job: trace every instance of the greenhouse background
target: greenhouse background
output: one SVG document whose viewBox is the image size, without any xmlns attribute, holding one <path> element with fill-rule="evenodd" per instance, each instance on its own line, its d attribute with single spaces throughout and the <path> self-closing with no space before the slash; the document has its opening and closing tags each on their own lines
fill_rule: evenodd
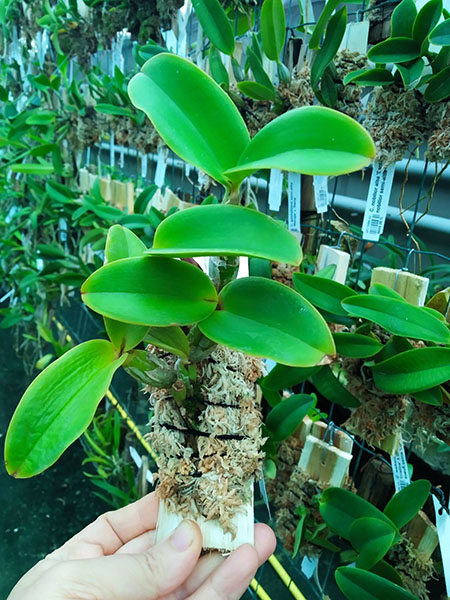
<svg viewBox="0 0 450 600">
<path fill-rule="evenodd" d="M 446 0 L 345 3 L 304 0 L 152 0 L 148 2 L 88 0 L 7 0 L 1 5 L 0 140 L 0 320 L 3 376 L 0 437 L 7 467 L 0 472 L 2 572 L 0 598 L 6 598 L 23 573 L 104 511 L 123 507 L 154 490 L 158 469 L 160 497 L 186 517 L 185 497 L 191 497 L 203 523 L 199 480 L 211 475 L 201 462 L 188 486 L 167 465 L 179 457 L 171 445 L 203 456 L 197 439 L 205 438 L 224 453 L 239 452 L 239 461 L 222 477 L 233 490 L 240 477 L 242 507 L 275 531 L 278 543 L 274 554 L 260 567 L 243 597 L 282 600 L 365 598 L 445 599 L 450 597 L 449 497 L 450 483 L 450 263 L 448 194 L 450 173 L 450 3 Z M 111 271 L 117 258 L 130 265 L 153 246 L 150 261 L 190 262 L 208 274 L 217 309 L 197 319 L 134 318 L 124 297 L 107 309 L 92 292 L 104 292 L 99 275 Z M 124 366 L 91 395 L 70 379 L 70 352 L 100 338 Z M 235 186 L 226 168 L 219 179 L 215 165 L 234 143 L 213 135 L 215 127 L 223 133 L 239 114 L 252 139 L 262 131 L 275 133 Z M 70 426 L 66 401 L 72 391 L 77 401 L 90 403 L 91 416 L 79 431 Z M 228 398 L 240 396 L 221 379 L 224 371 L 233 382 L 237 370 L 249 395 L 237 422 Z M 62 373 L 33 397 L 31 381 L 54 364 L 66 364 L 67 388 Z M 53 404 L 61 439 L 46 438 L 46 403 Z M 224 541 L 207 548 L 234 549 L 221 511 L 214 513 Z M 136 280 L 134 292 L 153 293 L 132 271 L 124 271 L 117 285 Z M 34 435 L 56 449 L 52 461 L 35 452 Z M 192 86 L 183 90 L 185 59 L 209 76 L 192 71 Z M 215 400 L 204 373 L 217 374 L 223 387 Z M 180 409 L 184 426 L 161 402 L 168 396 Z M 152 86 L 141 94 L 136 82 L 146 71 Z M 195 280 L 187 278 L 185 294 L 195 305 Z M 333 108 L 333 116 L 307 111 L 310 106 Z M 241 453 L 233 426 L 249 444 Z M 183 274 L 170 282 L 183 296 Z M 215 322 L 223 312 L 230 320 L 222 331 Z M 181 58 L 170 72 L 165 53 Z M 243 216 L 230 222 L 235 203 Z M 250 363 L 259 376 L 246 380 Z M 382 541 L 370 527 L 384 527 Z"/>
</svg>

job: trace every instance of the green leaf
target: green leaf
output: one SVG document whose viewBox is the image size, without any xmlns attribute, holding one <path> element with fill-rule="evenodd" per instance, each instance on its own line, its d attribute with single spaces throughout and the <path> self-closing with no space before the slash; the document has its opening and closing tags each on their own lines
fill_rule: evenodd
<svg viewBox="0 0 450 600">
<path fill-rule="evenodd" d="M 31 125 L 47 125 L 53 122 L 57 114 L 55 111 L 40 110 L 37 112 L 35 112 L 26 118 L 26 124 Z"/>
<path fill-rule="evenodd" d="M 285 42 L 286 29 L 285 14 L 282 0 L 264 0 L 261 10 L 260 19 L 260 26 L 261 38 L 263 49 L 268 58 L 274 61 L 278 61 L 281 52 Z"/>
<path fill-rule="evenodd" d="M 375 45 L 368 51 L 367 56 L 371 61 L 377 64 L 381 63 L 385 64 L 391 62 L 398 63 L 411 61 L 421 56 L 421 44 L 417 40 L 405 37 L 394 38 L 389 38 Z"/>
<path fill-rule="evenodd" d="M 215 310 L 217 295 L 214 287 L 208 277 L 196 266 L 170 258 L 144 256 L 122 259 L 105 265 L 95 272 L 86 280 L 81 289 L 82 299 L 89 308 L 109 318 L 128 323 L 162 327 L 174 325 L 185 325 L 194 323 L 205 318 Z"/>
<path fill-rule="evenodd" d="M 306 518 L 308 514 L 308 510 L 307 512 L 306 508 L 301 516 L 296 528 L 294 540 L 294 545 L 292 555 L 292 560 L 296 557 L 300 548 L 301 543 L 303 535 L 303 529 Z"/>
<path fill-rule="evenodd" d="M 151 327 L 148 331 L 144 339 L 146 344 L 151 344 L 177 355 L 185 361 L 188 359 L 190 351 L 189 342 L 187 337 L 181 328 L 176 326 L 170 327 Z"/>
<path fill-rule="evenodd" d="M 238 166 L 228 169 L 227 174 L 239 175 L 241 179 L 259 169 L 268 168 L 275 168 L 312 175 L 336 175 L 358 170 L 369 164 L 375 155 L 374 144 L 367 132 L 355 121 L 349 117 L 332 109 L 316 106 L 309 106 L 288 111 L 267 124 L 251 141 L 239 159 Z"/>
<path fill-rule="evenodd" d="M 293 278 L 294 287 L 297 291 L 314 305 L 328 312 L 338 315 L 347 316 L 347 311 L 342 308 L 341 301 L 355 293 L 352 289 L 336 281 L 314 275 L 310 275 L 301 273 L 294 273 Z"/>
<path fill-rule="evenodd" d="M 405 525 L 421 510 L 427 499 L 430 493 L 431 485 L 429 481 L 422 479 L 411 483 L 395 494 L 390 500 L 384 509 L 384 514 L 400 529 Z"/>
<path fill-rule="evenodd" d="M 64 249 L 60 247 L 55 245 L 43 244 L 37 244 L 36 249 L 38 255 L 42 258 L 66 258 L 66 253 Z"/>
<path fill-rule="evenodd" d="M 428 0 L 422 7 L 415 18 L 413 26 L 413 38 L 421 44 L 433 29 L 438 22 L 442 13 L 443 4 L 441 0 Z"/>
<path fill-rule="evenodd" d="M 412 37 L 412 34 L 414 22 L 417 15 L 417 11 L 414 0 L 402 0 L 395 8 L 392 14 L 391 21 L 391 37 Z"/>
<path fill-rule="evenodd" d="M 216 83 L 221 86 L 228 88 L 229 86 L 229 78 L 227 70 L 224 65 L 221 58 L 219 51 L 213 45 L 209 52 L 209 63 L 211 74 Z"/>
<path fill-rule="evenodd" d="M 394 525 L 373 517 L 363 517 L 355 520 L 350 529 L 350 541 L 359 554 L 357 561 L 357 567 L 364 569 L 369 569 L 376 565 L 385 555 L 394 542 L 397 532 Z"/>
<path fill-rule="evenodd" d="M 48 175 L 54 172 L 54 167 L 52 163 L 42 161 L 38 163 L 16 163 L 9 166 L 10 170 L 14 172 L 35 175 L 41 176 Z"/>
<path fill-rule="evenodd" d="M 262 62 L 262 54 L 261 56 L 251 47 L 247 47 L 247 61 L 257 83 L 262 85 L 269 89 L 272 89 L 275 94 L 275 89 L 272 83 L 270 78 L 264 69 Z M 256 47 L 256 41 L 255 44 Z"/>
<path fill-rule="evenodd" d="M 345 86 L 350 83 L 354 83 L 363 86 L 370 86 L 389 85 L 395 82 L 393 75 L 389 71 L 384 68 L 374 68 L 372 69 L 359 69 L 350 73 L 345 76 L 343 82 Z"/>
<path fill-rule="evenodd" d="M 134 118 L 135 116 L 132 110 L 126 107 L 119 106 L 111 104 L 103 103 L 97 103 L 95 106 L 95 110 L 103 114 L 113 115 L 120 116 L 125 116 L 130 118 Z"/>
<path fill-rule="evenodd" d="M 148 328 L 147 326 L 132 325 L 108 318 L 109 317 L 104 317 L 105 326 L 108 336 L 120 355 L 136 347 L 144 338 L 147 332 Z"/>
<path fill-rule="evenodd" d="M 144 243 L 129 229 L 117 224 L 109 228 L 105 248 L 105 257 L 107 262 L 110 263 L 117 260 L 137 256 L 142 256 L 147 249 Z"/>
<path fill-rule="evenodd" d="M 448 66 L 432 77 L 429 81 L 424 93 L 424 98 L 430 102 L 438 102 L 447 99 L 450 95 L 450 66 Z"/>
<path fill-rule="evenodd" d="M 317 399 L 313 395 L 307 394 L 296 394 L 284 399 L 271 410 L 268 415 L 266 420 L 266 424 L 272 435 L 271 437 L 276 441 L 283 441 L 293 434 L 301 424 L 304 418 L 308 413 L 310 409 L 314 407 Z"/>
<path fill-rule="evenodd" d="M 445 20 L 438 24 L 431 32 L 429 36 L 430 42 L 437 45 L 447 47 L 445 46 L 450 46 L 450 20 Z"/>
<path fill-rule="evenodd" d="M 240 113 L 225 91 L 200 69 L 189 61 L 172 54 L 162 53 L 152 58 L 143 66 L 142 71 L 131 79 L 129 86 L 130 99 L 135 105 L 146 113 L 165 142 L 180 157 L 196 166 L 221 183 L 228 184 L 230 179 L 241 181 L 223 174 L 226 170 L 234 167 L 249 142 L 249 134 Z"/>
<path fill-rule="evenodd" d="M 192 4 L 194 8 L 197 17 L 206 35 L 213 45 L 226 54 L 232 55 L 234 50 L 234 34 L 229 20 L 224 10 L 218 0 L 192 0 Z"/>
<path fill-rule="evenodd" d="M 319 82 L 327 67 L 333 59 L 337 52 L 342 41 L 344 35 L 347 22 L 347 9 L 344 5 L 332 16 L 327 27 L 325 38 L 322 47 L 318 50 L 311 68 L 311 85 L 315 90 L 318 86 Z"/>
<path fill-rule="evenodd" d="M 446 46 L 441 48 L 439 52 L 434 58 L 431 65 L 432 67 L 433 74 L 436 74 L 449 65 L 450 57 L 450 46 Z"/>
<path fill-rule="evenodd" d="M 395 335 L 441 343 L 450 343 L 450 332 L 446 326 L 432 315 L 418 307 L 410 305 L 402 300 L 380 296 L 366 295 L 348 297 L 342 302 L 342 306 L 347 310 L 350 315 L 370 320 Z"/>
<path fill-rule="evenodd" d="M 345 539 L 350 540 L 350 533 L 353 523 L 358 519 L 365 517 L 369 517 L 381 520 L 391 525 L 392 523 L 389 518 L 385 516 L 382 512 L 369 502 L 361 497 L 343 488 L 331 487 L 325 490 L 321 495 L 319 501 L 320 514 L 328 526 Z"/>
<path fill-rule="evenodd" d="M 348 408 L 354 408 L 360 406 L 359 400 L 349 392 L 335 376 L 328 365 L 324 365 L 319 372 L 312 376 L 312 382 L 318 392 L 328 400 L 335 403 Z"/>
<path fill-rule="evenodd" d="M 388 580 L 397 585 L 402 586 L 403 584 L 402 578 L 397 570 L 384 560 L 381 560 L 369 570 L 375 574 Z"/>
<path fill-rule="evenodd" d="M 257 277 L 249 277 L 236 280 L 226 285 L 220 293 L 218 310 L 198 325 L 204 335 L 216 342 L 252 355 L 270 358 L 283 364 L 306 367 L 315 365 L 326 354 L 334 354 L 334 346 L 331 335 L 325 322 L 314 307 L 293 290 L 275 281 Z"/>
<path fill-rule="evenodd" d="M 396 299 L 405 302 L 407 301 L 397 292 L 393 289 L 383 284 L 375 283 L 370 286 L 369 290 L 369 294 L 376 296 L 382 296 Z"/>
<path fill-rule="evenodd" d="M 442 390 L 440 386 L 436 386 L 429 389 L 414 393 L 413 395 L 414 399 L 424 403 L 436 406 L 439 406 L 443 404 L 443 399 Z"/>
<path fill-rule="evenodd" d="M 159 188 L 154 183 L 144 189 L 139 195 L 136 199 L 134 205 L 134 213 L 144 214 L 149 203 Z"/>
<path fill-rule="evenodd" d="M 335 576 L 338 587 L 348 600 L 379 600 L 418 600 L 418 598 L 407 591 L 403 588 L 375 574 L 362 569 L 351 567 L 339 567 L 336 571 Z"/>
<path fill-rule="evenodd" d="M 285 389 L 289 389 L 302 382 L 305 381 L 319 371 L 321 368 L 320 366 L 306 367 L 292 367 L 280 364 L 276 364 L 273 368 L 262 380 L 262 385 L 269 390 L 276 391 Z"/>
<path fill-rule="evenodd" d="M 381 350 L 382 344 L 376 339 L 370 336 L 350 333 L 334 333 L 333 336 L 335 343 L 337 355 L 340 355 L 355 358 L 367 358 L 375 355 Z"/>
<path fill-rule="evenodd" d="M 125 361 L 125 356 L 118 358 L 112 344 L 103 340 L 93 340 L 84 343 L 70 350 L 57 360 L 49 365 L 31 384 L 25 392 L 11 420 L 5 442 L 5 460 L 8 473 L 19 478 L 26 478 L 38 474 L 54 463 L 71 443 L 81 435 L 93 417 L 97 406 L 109 387 L 114 372 Z"/>
<path fill-rule="evenodd" d="M 274 101 L 276 97 L 275 92 L 273 88 L 269 88 L 257 82 L 251 81 L 242 81 L 237 83 L 239 91 L 250 98 L 261 101 Z"/>
<path fill-rule="evenodd" d="M 301 247 L 293 235 L 279 222 L 256 210 L 234 205 L 207 205 L 194 207 L 174 214 L 164 220 L 158 227 L 154 237 L 153 248 L 148 250 L 147 254 L 171 256 L 251 256 L 298 265 L 302 258 Z"/>
<path fill-rule="evenodd" d="M 316 24 L 311 34 L 309 44 L 309 48 L 314 50 L 319 48 L 321 39 L 324 32 L 327 24 L 331 16 L 336 8 L 340 2 L 340 0 L 328 0 L 325 5 L 320 14 Z"/>
<path fill-rule="evenodd" d="M 398 394 L 419 392 L 441 384 L 450 379 L 450 348 L 429 347 L 410 350 L 376 364 L 371 367 L 377 387 L 382 390 L 391 393 Z"/>
<path fill-rule="evenodd" d="M 405 86 L 407 87 L 411 85 L 418 80 L 419 80 L 422 75 L 425 66 L 425 62 L 421 57 L 410 63 L 400 63 L 396 65 L 400 73 Z"/>
</svg>

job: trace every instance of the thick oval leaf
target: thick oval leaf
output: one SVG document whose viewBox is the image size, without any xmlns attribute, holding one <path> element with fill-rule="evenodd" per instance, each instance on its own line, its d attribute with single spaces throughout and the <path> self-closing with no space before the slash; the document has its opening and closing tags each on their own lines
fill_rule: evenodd
<svg viewBox="0 0 450 600">
<path fill-rule="evenodd" d="M 406 301 L 398 292 L 391 288 L 383 284 L 375 283 L 370 286 L 369 290 L 369 294 L 378 296 L 382 296 L 396 299 L 401 301 L 406 302 Z"/>
<path fill-rule="evenodd" d="M 228 72 L 224 64 L 223 64 L 221 56 L 218 50 L 213 45 L 209 52 L 209 63 L 211 74 L 213 78 L 218 85 L 223 86 L 227 89 L 229 86 L 229 77 Z"/>
<path fill-rule="evenodd" d="M 405 37 L 399 37 L 397 38 L 389 38 L 375 45 L 369 50 L 367 55 L 370 60 L 375 63 L 388 63 L 392 62 L 397 63 L 406 62 L 420 57 L 421 51 L 421 43 L 414 39 Z"/>
<path fill-rule="evenodd" d="M 180 327 L 175 326 L 171 327 L 151 327 L 148 331 L 144 341 L 147 344 L 151 344 L 174 354 L 180 357 L 184 360 L 187 360 L 189 355 L 190 350 L 188 338 Z"/>
<path fill-rule="evenodd" d="M 364 517 L 369 517 L 378 519 L 388 523 L 392 524 L 389 518 L 384 515 L 381 511 L 369 502 L 361 497 L 343 488 L 332 487 L 326 489 L 321 495 L 319 501 L 320 514 L 329 527 L 334 530 L 337 534 L 345 539 L 350 540 L 350 531 L 353 524 L 357 519 Z"/>
<path fill-rule="evenodd" d="M 210 280 L 199 268 L 188 263 L 169 258 L 143 256 L 124 259 L 107 264 L 95 272 L 86 280 L 81 289 L 82 299 L 89 308 L 109 318 L 133 324 L 155 326 L 188 325 L 206 318 L 216 307 L 217 295 L 214 287 Z"/>
<path fill-rule="evenodd" d="M 402 578 L 397 570 L 384 560 L 381 560 L 375 565 L 370 569 L 371 572 L 384 578 L 389 580 L 397 585 L 402 586 L 403 584 Z"/>
<path fill-rule="evenodd" d="M 384 509 L 384 513 L 396 526 L 399 529 L 408 523 L 421 509 L 425 503 L 430 493 L 431 485 L 429 481 L 425 480 L 417 480 L 408 485 L 392 497 Z"/>
<path fill-rule="evenodd" d="M 418 307 L 410 305 L 402 300 L 380 296 L 368 295 L 351 296 L 343 301 L 342 305 L 350 315 L 366 319 L 376 323 L 391 333 L 396 335 L 441 343 L 450 343 L 450 332 L 446 325 L 432 315 Z"/>
<path fill-rule="evenodd" d="M 206 35 L 213 45 L 226 54 L 232 55 L 234 50 L 234 33 L 230 21 L 218 0 L 192 0 L 192 4 L 194 8 L 197 17 Z"/>
<path fill-rule="evenodd" d="M 337 52 L 342 41 L 344 35 L 347 22 L 347 11 L 346 6 L 343 6 L 332 16 L 327 27 L 325 38 L 322 47 L 318 50 L 311 68 L 311 84 L 314 90 L 318 87 L 319 82 L 327 67 L 333 59 Z"/>
<path fill-rule="evenodd" d="M 25 392 L 11 420 L 5 442 L 5 460 L 8 473 L 19 478 L 26 478 L 38 474 L 53 464 L 70 444 L 79 437 L 89 424 L 94 415 L 97 406 L 109 387 L 113 374 L 125 359 L 126 355 L 119 358 L 111 343 L 103 340 L 92 340 L 75 347 L 47 367 L 31 384 Z"/>
<path fill-rule="evenodd" d="M 113 345 L 120 355 L 132 349 L 136 346 L 143 340 L 148 328 L 148 326 L 132 325 L 104 317 L 104 320 L 106 331 Z"/>
<path fill-rule="evenodd" d="M 430 102 L 438 102 L 447 99 L 450 95 L 450 66 L 448 66 L 432 77 L 429 81 L 429 83 L 424 92 L 424 98 Z"/>
<path fill-rule="evenodd" d="M 315 365 L 326 354 L 334 354 L 334 346 L 331 334 L 325 322 L 315 308 L 293 290 L 275 281 L 257 277 L 249 277 L 236 280 L 225 286 L 219 296 L 219 309 L 198 325 L 202 333 L 216 342 L 247 353 L 272 359 L 283 364 L 306 367 Z"/>
<path fill-rule="evenodd" d="M 419 58 L 414 61 L 410 63 L 400 63 L 396 65 L 399 71 L 403 81 L 404 85 L 407 87 L 411 85 L 418 80 L 419 80 L 422 75 L 425 65 L 423 58 Z"/>
<path fill-rule="evenodd" d="M 9 166 L 10 170 L 14 172 L 26 174 L 37 175 L 42 176 L 50 174 L 54 172 L 54 164 L 43 161 L 39 163 L 16 163 Z"/>
<path fill-rule="evenodd" d="M 385 555 L 389 549 L 393 544 L 397 532 L 394 525 L 376 518 L 370 517 L 363 517 L 355 520 L 350 529 L 350 541 L 353 546 L 359 553 L 357 561 L 357 568 L 369 569 L 376 565 Z"/>
<path fill-rule="evenodd" d="M 338 379 L 337 379 L 328 365 L 324 365 L 319 372 L 313 375 L 312 382 L 318 392 L 332 403 L 335 403 L 348 408 L 354 408 L 360 406 L 360 401 L 348 391 Z"/>
<path fill-rule="evenodd" d="M 441 16 L 442 12 L 443 4 L 442 0 L 428 0 L 422 7 L 416 17 L 413 26 L 413 38 L 421 44 L 437 24 Z"/>
<path fill-rule="evenodd" d="M 347 312 L 342 306 L 341 302 L 350 295 L 355 293 L 352 289 L 338 282 L 326 278 L 300 273 L 294 273 L 293 278 L 294 285 L 298 292 L 314 305 L 330 313 L 343 316 L 347 316 Z"/>
<path fill-rule="evenodd" d="M 436 386 L 426 390 L 420 391 L 413 394 L 414 399 L 424 403 L 436 406 L 439 406 L 443 404 L 443 399 L 442 390 L 440 386 Z"/>
<path fill-rule="evenodd" d="M 442 46 L 450 46 L 450 20 L 447 19 L 437 25 L 431 32 L 429 38 L 430 42 L 437 45 Z"/>
<path fill-rule="evenodd" d="M 372 337 L 364 335 L 348 333 L 334 333 L 333 336 L 335 343 L 337 355 L 355 358 L 367 358 L 375 355 L 381 350 L 382 344 L 376 339 Z"/>
<path fill-rule="evenodd" d="M 298 384 L 306 380 L 320 370 L 321 366 L 308 367 L 304 368 L 298 367 L 291 367 L 281 364 L 277 364 L 264 378 L 262 381 L 262 385 L 269 390 L 276 391 L 285 389 L 289 389 Z"/>
<path fill-rule="evenodd" d="M 111 104 L 105 104 L 99 103 L 95 105 L 95 110 L 100 113 L 119 116 L 125 116 L 130 118 L 134 117 L 133 111 L 127 107 L 123 107 Z"/>
<path fill-rule="evenodd" d="M 253 99 L 263 101 L 271 101 L 275 100 L 276 96 L 275 92 L 273 88 L 269 88 L 264 85 L 257 82 L 251 81 L 242 81 L 237 83 L 238 89 L 245 95 Z"/>
<path fill-rule="evenodd" d="M 189 61 L 173 54 L 163 53 L 152 58 L 143 66 L 142 71 L 131 79 L 129 86 L 129 93 L 132 103 L 146 113 L 165 142 L 180 157 L 198 167 L 220 182 L 227 185 L 229 179 L 236 179 L 235 176 L 225 176 L 224 171 L 234 167 L 249 142 L 249 134 L 239 111 L 224 90 L 210 77 Z"/>
<path fill-rule="evenodd" d="M 334 11 L 340 2 L 337 0 L 328 0 L 322 10 L 311 34 L 309 45 L 309 49 L 318 49 L 320 45 L 321 39 L 326 27 L 326 26 Z"/>
<path fill-rule="evenodd" d="M 291 110 L 278 117 L 265 126 L 252 140 L 239 159 L 238 166 L 228 170 L 227 174 L 239 173 L 242 178 L 259 169 L 266 168 L 275 168 L 312 175 L 337 175 L 351 172 L 366 167 L 375 156 L 375 148 L 373 142 L 362 126 L 349 117 L 330 108 L 315 106 L 310 106 Z"/>
<path fill-rule="evenodd" d="M 105 249 L 105 257 L 107 262 L 112 262 L 116 260 L 137 256 L 142 256 L 147 249 L 144 243 L 128 228 L 115 224 L 108 231 Z"/>
<path fill-rule="evenodd" d="M 260 19 L 260 26 L 261 38 L 263 49 L 268 58 L 277 62 L 284 45 L 286 32 L 285 14 L 282 0 L 264 0 L 261 10 Z"/>
<path fill-rule="evenodd" d="M 271 437 L 276 441 L 283 441 L 293 434 L 301 424 L 304 418 L 308 413 L 310 409 L 314 407 L 316 403 L 316 398 L 308 394 L 296 394 L 284 399 L 271 410 L 268 415 L 265 423 L 272 434 Z"/>
<path fill-rule="evenodd" d="M 391 21 L 391 37 L 412 37 L 412 34 L 414 22 L 417 15 L 417 11 L 414 0 L 402 0 L 395 8 L 392 14 Z"/>
<path fill-rule="evenodd" d="M 379 600 L 418 600 L 418 598 L 403 588 L 371 572 L 362 569 L 351 567 L 339 567 L 336 571 L 335 576 L 338 587 L 348 600 Z"/>
<path fill-rule="evenodd" d="M 373 69 L 360 69 L 347 74 L 344 78 L 343 82 L 346 86 L 349 83 L 354 83 L 363 86 L 370 86 L 389 85 L 395 82 L 393 75 L 387 69 L 381 68 L 375 68 Z"/>
<path fill-rule="evenodd" d="M 178 212 L 165 219 L 158 227 L 154 236 L 153 247 L 147 253 L 152 255 L 181 256 L 250 256 L 297 265 L 301 262 L 302 256 L 301 248 L 297 240 L 283 225 L 264 214 L 255 210 L 235 205 L 205 205 Z"/>
<path fill-rule="evenodd" d="M 450 379 L 450 348 L 429 347 L 410 350 L 388 359 L 371 367 L 375 383 L 379 389 L 391 393 L 398 394 L 419 392 L 441 384 Z"/>
</svg>

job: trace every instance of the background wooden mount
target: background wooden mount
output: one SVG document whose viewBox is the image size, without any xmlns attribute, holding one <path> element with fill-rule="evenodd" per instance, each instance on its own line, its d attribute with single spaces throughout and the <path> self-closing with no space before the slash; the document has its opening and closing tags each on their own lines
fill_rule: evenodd
<svg viewBox="0 0 450 600">
<path fill-rule="evenodd" d="M 392 473 L 390 466 L 377 457 L 372 457 L 361 470 L 361 479 L 358 485 L 358 494 L 373 504 L 382 511 L 394 493 L 394 483 Z"/>
<path fill-rule="evenodd" d="M 409 272 L 385 267 L 377 267 L 372 270 L 371 285 L 376 284 L 382 284 L 394 290 L 398 293 L 411 304 L 420 306 L 424 306 L 429 283 L 429 279 Z"/>
<path fill-rule="evenodd" d="M 343 284 L 345 284 L 348 269 L 350 261 L 350 255 L 346 252 L 334 247 L 323 244 L 321 244 L 319 250 L 315 268 L 316 272 L 317 272 L 329 265 L 336 265 L 336 269 L 333 276 L 333 280 Z"/>
<path fill-rule="evenodd" d="M 410 522 L 407 527 L 407 535 L 419 553 L 420 552 L 427 561 L 431 557 L 439 542 L 437 530 L 435 526 L 423 511 L 420 511 Z"/>
</svg>

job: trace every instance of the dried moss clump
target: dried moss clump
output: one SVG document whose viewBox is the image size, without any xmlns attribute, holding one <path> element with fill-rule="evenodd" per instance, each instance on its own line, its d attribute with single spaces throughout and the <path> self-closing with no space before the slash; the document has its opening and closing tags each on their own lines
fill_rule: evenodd
<svg viewBox="0 0 450 600">
<path fill-rule="evenodd" d="M 304 65 L 300 70 L 295 69 L 292 75 L 290 82 L 286 84 L 280 82 L 279 93 L 286 111 L 295 108 L 306 106 L 313 105 L 315 96 L 311 86 L 310 72 L 310 68 L 308 65 Z"/>
<path fill-rule="evenodd" d="M 426 583 L 433 577 L 434 571 L 432 558 L 427 559 L 416 549 L 411 541 L 406 534 L 401 534 L 400 542 L 392 547 L 389 551 L 386 557 L 389 563 L 393 565 L 401 575 L 403 582 L 405 588 L 421 600 L 429 600 L 430 597 L 426 588 Z"/>
<path fill-rule="evenodd" d="M 421 402 L 417 402 L 414 406 L 414 410 L 409 421 L 413 431 L 420 442 L 427 443 L 434 436 L 450 445 L 450 404 L 443 404 L 440 406 L 434 406 Z"/>
<path fill-rule="evenodd" d="M 382 392 L 375 386 L 370 369 L 366 368 L 361 359 L 342 358 L 341 360 L 347 381 L 346 388 L 361 402 L 361 406 L 355 409 L 343 426 L 350 431 L 358 435 L 370 444 L 378 446 L 386 437 L 402 432 L 407 416 L 407 411 L 410 401 L 407 395 L 395 395 Z"/>
<path fill-rule="evenodd" d="M 428 149 L 426 155 L 431 161 L 444 163 L 450 160 L 450 102 L 435 104 L 430 106 L 428 113 L 432 112 L 432 119 L 434 123 L 433 129 L 428 139 Z"/>
<path fill-rule="evenodd" d="M 266 480 L 266 486 L 269 497 L 276 502 L 284 493 L 292 472 L 298 463 L 302 448 L 302 443 L 299 438 L 293 435 L 279 445 L 277 452 L 277 470 L 275 479 Z"/>
<path fill-rule="evenodd" d="M 365 112 L 367 116 L 363 124 L 373 138 L 376 146 L 377 154 L 375 158 L 386 166 L 392 163 L 402 159 L 410 144 L 417 146 L 424 142 L 426 132 L 425 105 L 421 95 L 414 90 L 405 90 L 394 84 L 386 87 L 378 87 L 373 91 Z"/>
<path fill-rule="evenodd" d="M 272 279 L 293 288 L 293 275 L 295 272 L 299 272 L 299 266 L 291 265 L 285 263 L 273 262 L 272 265 Z"/>
<path fill-rule="evenodd" d="M 181 403 L 177 403 L 167 389 L 147 388 L 154 404 L 153 432 L 150 436 L 151 444 L 159 455 L 159 465 L 157 495 L 165 500 L 170 510 L 191 518 L 201 515 L 209 520 L 218 520 L 224 531 L 235 535 L 232 519 L 235 514 L 251 502 L 252 482 L 262 477 L 262 450 L 260 396 L 257 392 L 256 380 L 261 376 L 260 359 L 218 346 L 208 358 L 196 364 L 197 374 L 192 397 Z M 158 357 L 163 356 L 169 364 L 174 364 L 178 358 L 153 348 Z"/>
<path fill-rule="evenodd" d="M 353 118 L 358 119 L 362 113 L 362 106 L 361 102 L 362 88 L 356 84 L 350 83 L 344 86 L 342 82 L 338 87 L 338 100 L 335 108 Z M 343 82 L 345 76 L 354 71 L 359 69 L 366 68 L 368 64 L 366 56 L 357 52 L 353 52 L 347 49 L 343 49 L 336 54 L 335 62 L 338 81 Z"/>
<path fill-rule="evenodd" d="M 251 137 L 253 137 L 267 124 L 277 116 L 271 109 L 271 103 L 269 102 L 256 101 L 241 94 L 242 104 L 237 106 L 245 122 Z"/>
</svg>

